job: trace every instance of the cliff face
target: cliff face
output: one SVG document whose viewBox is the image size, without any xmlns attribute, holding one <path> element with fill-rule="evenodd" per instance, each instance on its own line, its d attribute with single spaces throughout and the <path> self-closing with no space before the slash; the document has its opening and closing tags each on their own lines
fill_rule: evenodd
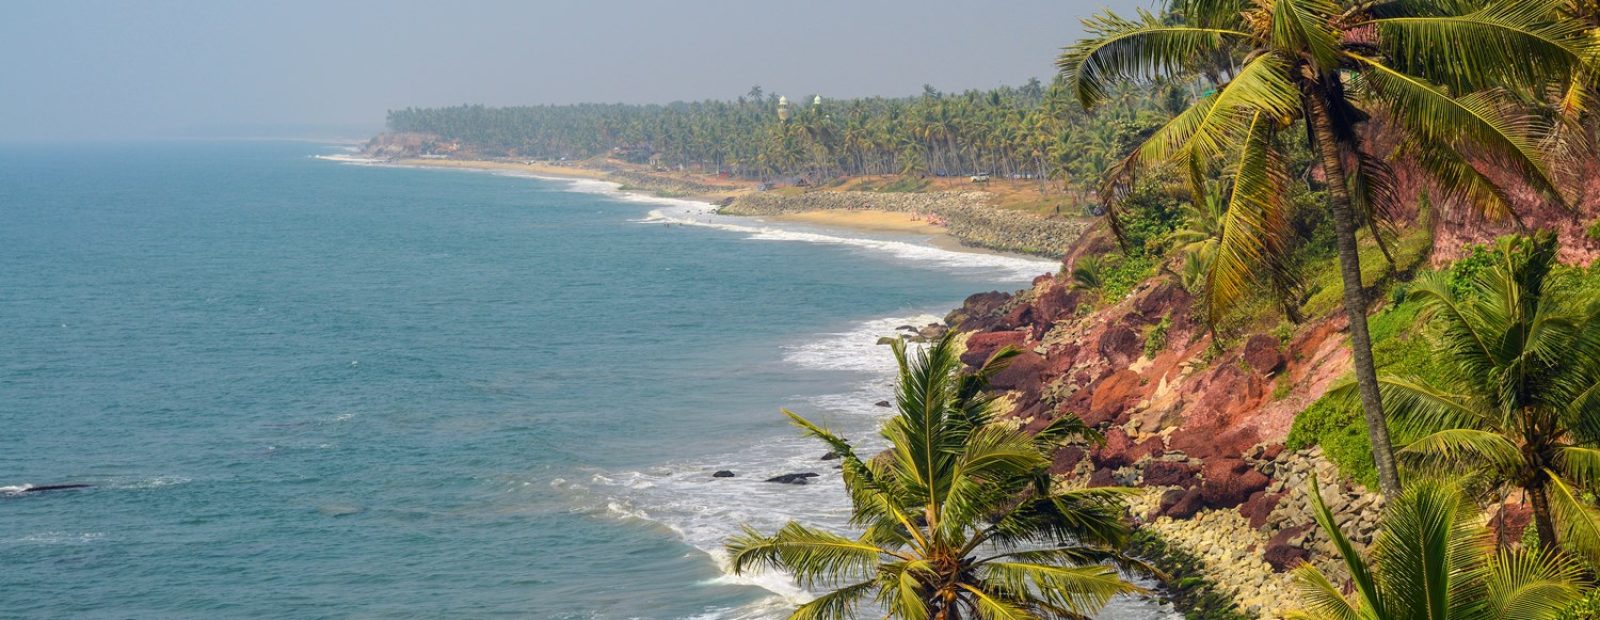
<svg viewBox="0 0 1600 620">
<path fill-rule="evenodd" d="M 1146 489 L 1133 505 L 1146 527 L 1201 561 L 1210 580 L 1233 597 L 1242 613 L 1275 618 L 1295 605 L 1286 570 L 1309 558 L 1331 558 L 1312 521 L 1308 477 L 1319 477 L 1327 503 L 1356 531 L 1357 541 L 1369 536 L 1376 523 L 1375 496 L 1338 478 L 1336 469 L 1315 451 L 1285 452 L 1282 445 L 1295 417 L 1348 372 L 1350 361 L 1342 317 L 1308 322 L 1287 338 L 1257 333 L 1221 353 L 1212 350 L 1210 333 L 1190 315 L 1191 296 L 1168 277 L 1158 275 L 1115 303 L 1098 303 L 1063 276 L 1041 276 L 1026 290 L 1014 294 L 995 292 L 973 295 L 946 319 L 953 328 L 971 332 L 962 361 L 975 366 L 1001 347 L 1014 346 L 1024 350 L 991 384 L 1008 392 L 1009 415 L 1034 430 L 1063 415 L 1076 414 L 1105 434 L 1105 444 L 1091 450 L 1068 448 L 1057 453 L 1053 471 L 1086 480 L 1092 486 L 1127 485 Z M 1111 249 L 1104 234 L 1089 234 L 1072 247 L 1067 261 Z"/>
</svg>

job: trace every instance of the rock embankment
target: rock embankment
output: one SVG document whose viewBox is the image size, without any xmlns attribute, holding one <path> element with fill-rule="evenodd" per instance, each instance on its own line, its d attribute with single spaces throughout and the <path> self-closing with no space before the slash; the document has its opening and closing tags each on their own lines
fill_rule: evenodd
<svg viewBox="0 0 1600 620">
<path fill-rule="evenodd" d="M 606 171 L 605 180 L 617 183 L 625 190 L 641 191 L 669 197 L 680 196 L 703 196 L 735 191 L 736 187 L 724 185 L 715 185 L 668 176 L 614 169 Z"/>
<path fill-rule="evenodd" d="M 1185 480 L 1191 487 L 1158 484 L 1171 481 L 1166 468 L 1146 464 L 1141 481 L 1146 484 L 1144 493 L 1130 503 L 1136 513 L 1147 517 L 1143 527 L 1167 542 L 1200 559 L 1207 579 L 1215 588 L 1232 596 L 1240 612 L 1256 618 L 1282 618 L 1299 606 L 1291 570 L 1308 561 L 1339 581 L 1347 575 L 1337 551 L 1315 522 L 1310 480 L 1317 479 L 1324 500 L 1340 529 L 1362 550 L 1371 543 L 1383 502 L 1379 495 L 1341 480 L 1335 466 L 1323 458 L 1319 448 L 1290 452 L 1262 445 L 1242 462 L 1266 484 L 1239 507 L 1187 509 L 1170 500 L 1175 495 L 1185 495 L 1219 481 L 1199 477 Z"/>
<path fill-rule="evenodd" d="M 869 210 L 936 215 L 944 220 L 951 235 L 965 244 L 1002 251 L 1025 253 L 1058 258 L 1065 255 L 1088 226 L 1084 220 L 1045 218 L 1031 213 L 1002 209 L 992 206 L 992 195 L 985 192 L 943 192 L 909 193 L 847 191 L 818 191 L 795 193 L 771 191 L 741 195 L 720 211 L 725 214 L 758 216 L 831 210 Z"/>
</svg>

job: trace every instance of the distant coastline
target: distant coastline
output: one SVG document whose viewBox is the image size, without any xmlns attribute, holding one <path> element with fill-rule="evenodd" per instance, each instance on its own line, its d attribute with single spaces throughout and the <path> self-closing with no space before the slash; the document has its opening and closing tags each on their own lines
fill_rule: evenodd
<svg viewBox="0 0 1600 620">
<path fill-rule="evenodd" d="M 817 188 L 786 187 L 773 190 L 755 182 L 684 172 L 661 171 L 609 161 L 555 162 L 522 160 L 373 155 L 363 161 L 401 166 L 499 171 L 570 180 L 597 180 L 617 183 L 623 191 L 708 202 L 725 215 L 755 216 L 777 221 L 874 232 L 897 232 L 928 235 L 935 246 L 950 250 L 1023 254 L 1058 260 L 1089 225 L 1082 218 L 1047 218 L 1034 213 L 994 206 L 995 196 L 983 191 L 869 191 L 851 188 L 869 184 L 870 179 Z"/>
</svg>

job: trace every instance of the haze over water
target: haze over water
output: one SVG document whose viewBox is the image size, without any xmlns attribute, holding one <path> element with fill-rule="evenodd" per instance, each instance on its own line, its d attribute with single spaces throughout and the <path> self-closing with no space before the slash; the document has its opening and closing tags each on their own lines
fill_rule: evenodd
<svg viewBox="0 0 1600 620">
<path fill-rule="evenodd" d="M 822 448 L 783 423 L 780 405 L 804 412 L 865 441 L 886 411 L 871 404 L 889 396 L 889 352 L 872 342 L 901 324 L 933 320 L 973 291 L 1020 288 L 1049 261 L 937 251 L 917 238 L 764 227 L 759 221 L 711 217 L 696 203 L 619 198 L 604 186 L 469 172 L 356 166 L 308 157 L 332 148 L 282 143 L 157 143 L 138 145 L 7 147 L 0 158 L 0 446 L 0 488 L 70 482 L 97 485 L 86 491 L 0 496 L 0 581 L 9 617 L 170 618 L 472 617 L 593 618 L 774 617 L 801 594 L 779 577 L 739 581 L 723 574 L 715 550 L 741 521 L 769 529 L 792 517 L 840 527 L 846 498 Z M 795 470 L 820 472 L 816 484 L 800 487 L 759 482 Z M 710 478 L 726 467 L 738 478 Z"/>
</svg>

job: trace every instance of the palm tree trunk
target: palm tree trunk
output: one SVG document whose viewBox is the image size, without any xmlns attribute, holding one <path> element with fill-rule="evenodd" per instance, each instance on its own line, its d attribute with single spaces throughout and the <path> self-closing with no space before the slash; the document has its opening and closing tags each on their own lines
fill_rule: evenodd
<svg viewBox="0 0 1600 620">
<path fill-rule="evenodd" d="M 1557 550 L 1557 539 L 1548 500 L 1548 492 L 1545 481 L 1541 479 L 1529 484 L 1525 489 L 1531 504 L 1532 516 L 1539 539 L 1540 549 L 1551 553 Z"/>
<path fill-rule="evenodd" d="M 1359 251 L 1356 235 L 1358 224 L 1348 191 L 1348 185 L 1339 148 L 1325 103 L 1317 95 L 1307 96 L 1308 122 L 1312 123 L 1322 166 L 1325 172 L 1337 236 L 1336 241 L 1344 290 L 1344 305 L 1349 321 L 1349 331 L 1358 390 L 1382 493 L 1388 500 L 1399 496 L 1401 486 L 1379 392 L 1366 313 L 1367 302 L 1362 280 Z"/>
</svg>

